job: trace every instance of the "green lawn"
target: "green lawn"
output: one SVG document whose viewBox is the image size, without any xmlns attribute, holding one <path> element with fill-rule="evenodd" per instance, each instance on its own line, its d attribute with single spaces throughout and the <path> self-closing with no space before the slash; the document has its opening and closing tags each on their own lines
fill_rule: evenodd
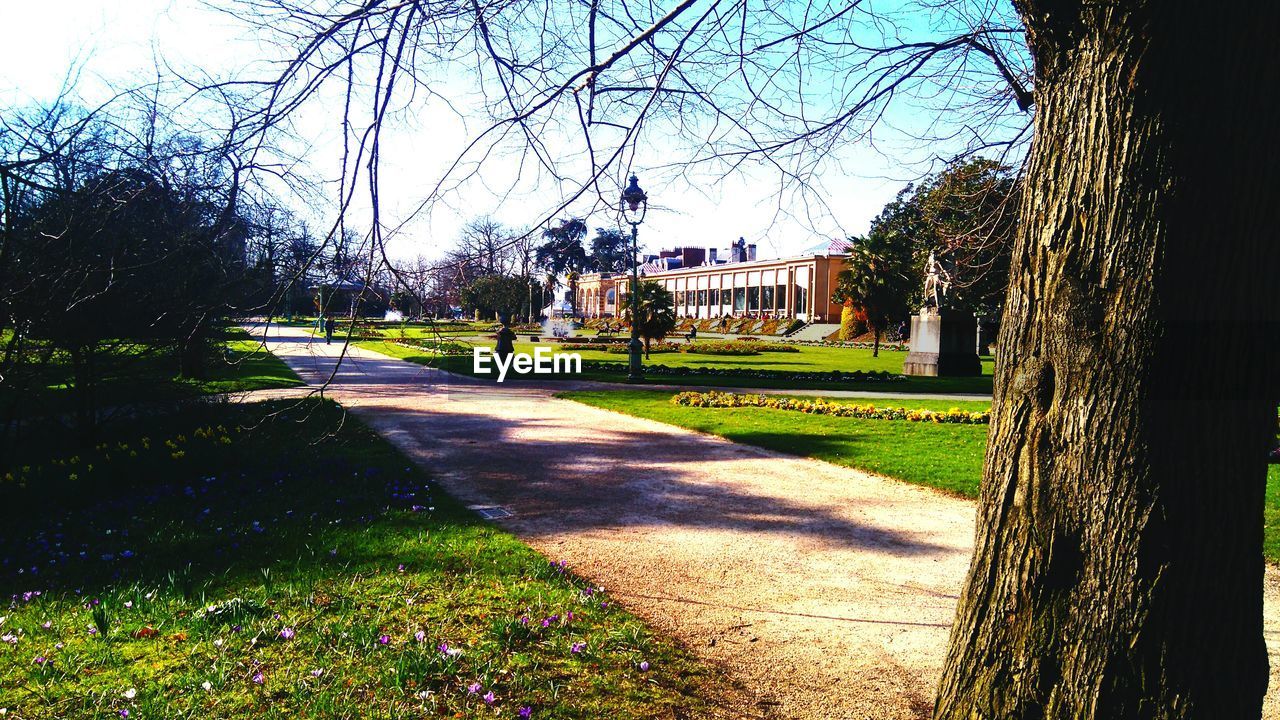
<svg viewBox="0 0 1280 720">
<path fill-rule="evenodd" d="M 730 440 L 811 457 L 838 464 L 863 469 L 969 497 L 976 497 L 981 473 L 987 426 L 844 418 L 761 408 L 726 408 L 714 409 L 676 406 L 670 402 L 671 392 L 641 391 L 570 392 L 557 395 L 583 403 L 725 437 Z M 941 410 L 957 407 L 967 410 L 989 409 L 990 402 L 969 401 L 956 402 L 895 399 L 846 401 L 846 402 Z"/>
<path fill-rule="evenodd" d="M 0 708 L 20 718 L 326 718 L 514 717 L 525 707 L 533 718 L 638 718 L 707 716 L 706 698 L 726 695 L 726 682 L 576 576 L 460 506 L 379 438 L 332 404 L 200 406 L 175 417 L 147 419 L 77 456 L 31 453 L 17 478 L 0 481 L 8 512 L 0 536 L 0 592 L 14 600 L 0 614 Z"/>
<path fill-rule="evenodd" d="M 758 408 L 701 408 L 676 406 L 670 402 L 671 392 L 637 390 L 633 391 L 574 392 L 559 393 L 558 397 L 724 437 L 735 441 L 866 470 L 970 498 L 977 498 L 981 477 L 987 425 L 953 425 L 897 420 L 872 420 L 813 415 L 793 411 Z M 1269 467 L 1264 515 L 1264 552 L 1270 562 L 1280 562 L 1280 466 Z M 991 403 L 972 401 L 954 402 L 894 399 L 834 400 L 838 402 L 909 407 L 913 409 L 945 410 L 954 407 L 966 410 L 987 410 Z"/>
<path fill-rule="evenodd" d="M 210 369 L 210 377 L 202 381 L 179 380 L 187 385 L 194 391 L 201 394 L 240 392 L 263 389 L 292 387 L 304 384 L 285 363 L 265 349 L 244 330 L 237 328 L 229 331 L 225 354 L 221 361 L 213 363 Z"/>
<path fill-rule="evenodd" d="M 671 367 L 759 369 L 806 372 L 855 371 L 883 371 L 900 374 L 906 353 L 881 350 L 880 357 L 872 357 L 872 351 L 855 348 L 800 347 L 797 353 L 765 353 L 749 356 L 727 356 L 674 352 L 653 354 L 646 365 L 663 364 Z M 654 374 L 646 377 L 645 384 L 674 384 L 716 387 L 873 390 L 915 393 L 963 393 L 990 394 L 992 386 L 990 357 L 984 359 L 984 376 L 970 378 L 958 377 L 938 378 L 912 377 L 899 381 L 846 382 L 821 380 L 783 380 L 747 377 L 691 374 L 676 376 Z M 434 365 L 458 373 L 474 375 L 471 357 L 439 357 L 420 349 L 409 348 L 388 342 L 362 341 L 359 346 L 408 361 Z M 537 381 L 574 379 L 619 382 L 626 378 L 626 356 L 599 350 L 579 351 L 584 361 L 608 362 L 617 368 L 608 370 L 586 369 L 580 374 L 535 376 Z M 557 350 L 557 343 L 516 342 L 515 351 L 531 353 L 537 346 Z"/>
<path fill-rule="evenodd" d="M 98 408 L 149 402 L 182 400 L 202 395 L 299 386 L 302 382 L 283 362 L 263 349 L 240 328 L 228 328 L 218 346 L 222 349 L 207 362 L 207 376 L 202 380 L 180 377 L 177 358 L 171 348 L 132 343 L 109 346 L 94 357 L 99 382 L 92 395 Z M 70 412 L 75 406 L 70 359 L 63 353 L 55 352 L 47 364 L 36 364 L 23 369 L 22 378 L 16 385 L 24 391 L 0 383 L 0 402 L 14 395 L 31 417 Z"/>
</svg>

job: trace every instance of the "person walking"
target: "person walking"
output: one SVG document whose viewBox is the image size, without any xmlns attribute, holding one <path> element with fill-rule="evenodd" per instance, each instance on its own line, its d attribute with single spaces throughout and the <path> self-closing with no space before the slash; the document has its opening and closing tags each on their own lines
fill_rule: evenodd
<svg viewBox="0 0 1280 720">
<path fill-rule="evenodd" d="M 326 344 L 331 344 L 335 330 L 336 324 L 332 316 L 325 315 L 324 328 L 326 340 Z"/>
</svg>

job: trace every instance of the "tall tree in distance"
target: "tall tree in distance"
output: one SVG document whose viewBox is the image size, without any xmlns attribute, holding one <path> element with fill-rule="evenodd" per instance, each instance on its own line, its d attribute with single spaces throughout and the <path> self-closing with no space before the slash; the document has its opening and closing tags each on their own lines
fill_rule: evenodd
<svg viewBox="0 0 1280 720">
<path fill-rule="evenodd" d="M 590 268 L 596 272 L 617 273 L 628 271 L 632 261 L 630 253 L 630 235 L 617 228 L 597 228 L 595 236 L 590 240 L 590 254 L 588 259 Z"/>
<path fill-rule="evenodd" d="M 1016 224 L 1019 186 L 1012 169 L 996 161 L 977 157 L 953 163 L 940 173 L 926 178 L 916 186 L 910 200 L 916 233 L 916 265 L 920 270 L 929 251 L 935 250 L 948 266 L 952 282 L 947 305 L 987 316 L 995 316 L 1004 300 L 1009 278 L 1009 267 Z"/>
<path fill-rule="evenodd" d="M 588 258 L 582 242 L 587 232 L 587 226 L 583 220 L 576 218 L 570 218 L 543 230 L 544 242 L 535 249 L 536 264 L 546 271 L 549 277 L 555 278 L 557 285 L 563 276 L 569 285 L 568 300 L 576 309 L 576 281 L 578 276 L 588 265 Z"/>
<path fill-rule="evenodd" d="M 833 295 L 834 302 L 850 303 L 864 315 L 868 329 L 873 333 L 873 357 L 877 357 L 881 340 L 892 319 L 905 314 L 909 295 L 916 283 L 911 274 L 911 247 L 908 240 L 873 222 L 872 229 L 866 236 L 851 238 L 852 244 L 843 270 L 837 274 L 837 287 Z"/>
</svg>

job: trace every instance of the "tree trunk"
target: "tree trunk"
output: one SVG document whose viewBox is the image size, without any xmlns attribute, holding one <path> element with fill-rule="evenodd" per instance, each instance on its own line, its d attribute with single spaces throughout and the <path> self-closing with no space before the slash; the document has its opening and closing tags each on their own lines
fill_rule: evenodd
<svg viewBox="0 0 1280 720">
<path fill-rule="evenodd" d="M 883 329 L 876 327 L 873 332 L 873 357 L 878 357 L 878 353 Z"/>
<path fill-rule="evenodd" d="M 999 332 L 994 408 L 982 488 L 975 553 L 958 611 L 934 715 L 937 719 L 1259 718 L 1268 664 L 1262 633 L 1262 515 L 1267 460 L 1276 420 L 1277 306 L 1272 275 L 1280 264 L 1276 231 L 1277 146 L 1271 128 L 1270 96 L 1280 84 L 1280 63 L 1267 34 L 1280 24 L 1280 3 L 1085 2 L 1020 2 L 1036 63 L 1036 121 L 1004 318 Z"/>
</svg>

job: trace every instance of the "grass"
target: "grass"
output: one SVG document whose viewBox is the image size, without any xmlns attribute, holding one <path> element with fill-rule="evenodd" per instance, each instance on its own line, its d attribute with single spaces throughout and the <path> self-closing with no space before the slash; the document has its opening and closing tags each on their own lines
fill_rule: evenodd
<svg viewBox="0 0 1280 720">
<path fill-rule="evenodd" d="M 638 390 L 634 391 L 591 391 L 558 393 L 558 397 L 719 436 L 739 442 L 865 470 L 969 498 L 977 498 L 982 472 L 987 426 L 937 424 L 896 420 L 871 420 L 814 415 L 792 411 L 757 408 L 701 408 L 676 406 L 670 402 L 671 392 Z M 1272 563 L 1280 562 L 1280 466 L 1273 465 L 1268 468 L 1264 516 L 1264 555 Z M 907 407 L 913 409 L 945 410 L 955 407 L 965 410 L 988 410 L 989 401 L 937 401 L 888 398 L 831 401 Z"/>
<path fill-rule="evenodd" d="M 0 592 L 13 597 L 0 622 L 0 707 L 20 718 L 286 718 L 514 717 L 527 706 L 534 718 L 638 718 L 706 716 L 708 689 L 724 682 L 582 580 L 458 505 L 387 444 L 332 404 L 204 405 L 174 417 L 151 418 L 77 457 L 31 455 L 27 470 L 0 486 L 10 509 L 0 535 Z"/>
<path fill-rule="evenodd" d="M 96 405 L 99 409 L 142 402 L 167 402 L 214 394 L 299 386 L 303 383 L 283 362 L 265 350 L 240 328 L 228 328 L 219 342 L 220 353 L 208 361 L 206 378 L 198 379 L 180 377 L 178 361 L 172 349 L 142 344 L 116 344 L 101 352 L 96 358 L 98 383 L 93 394 Z M 20 391 L 0 385 L 0 400 L 10 393 L 24 393 L 17 398 L 26 409 L 29 417 L 70 412 L 75 406 L 72 371 L 69 358 L 63 353 L 54 353 L 48 364 L 32 367 L 29 378 L 21 384 L 26 390 Z"/>
<path fill-rule="evenodd" d="M 213 364 L 208 378 L 201 381 L 177 379 L 176 382 L 184 383 L 196 394 L 214 394 L 300 386 L 304 384 L 283 361 L 265 349 L 244 330 L 237 328 L 228 331 L 228 338 L 225 343 L 225 351 L 222 361 Z"/>
<path fill-rule="evenodd" d="M 713 409 L 676 406 L 670 402 L 671 392 L 637 390 L 633 391 L 595 391 L 559 393 L 558 397 L 723 437 L 731 440 L 866 470 L 967 497 L 975 497 L 980 482 L 987 425 L 938 424 L 918 422 L 845 418 L 761 408 L 727 408 Z M 987 410 L 990 402 L 904 400 L 896 399 L 847 401 L 856 403 L 940 410 L 956 407 L 967 410 Z"/>
<path fill-rule="evenodd" d="M 900 373 L 906 353 L 882 350 L 879 357 L 872 357 L 872 350 L 857 348 L 801 347 L 797 353 L 765 353 L 749 356 L 730 356 L 672 352 L 656 354 L 645 365 L 660 364 L 675 367 L 730 369 L 760 369 L 805 372 L 852 371 L 856 370 Z M 646 384 L 822 390 L 840 389 L 914 393 L 963 393 L 988 394 L 992 391 L 991 357 L 983 360 L 984 375 L 977 377 L 911 377 L 898 381 L 865 381 L 787 380 L 703 374 L 674 376 L 650 375 L 643 380 Z M 474 375 L 471 357 L 440 357 L 423 350 L 380 341 L 357 342 L 360 347 L 408 361 L 432 365 L 457 373 Z M 584 361 L 607 362 L 616 369 L 602 370 L 585 368 L 581 374 L 537 375 L 536 381 L 559 380 L 589 380 L 607 382 L 622 382 L 626 375 L 626 356 L 602 351 L 579 351 Z M 540 346 L 556 349 L 557 344 L 516 342 L 515 351 L 529 353 Z"/>
</svg>

